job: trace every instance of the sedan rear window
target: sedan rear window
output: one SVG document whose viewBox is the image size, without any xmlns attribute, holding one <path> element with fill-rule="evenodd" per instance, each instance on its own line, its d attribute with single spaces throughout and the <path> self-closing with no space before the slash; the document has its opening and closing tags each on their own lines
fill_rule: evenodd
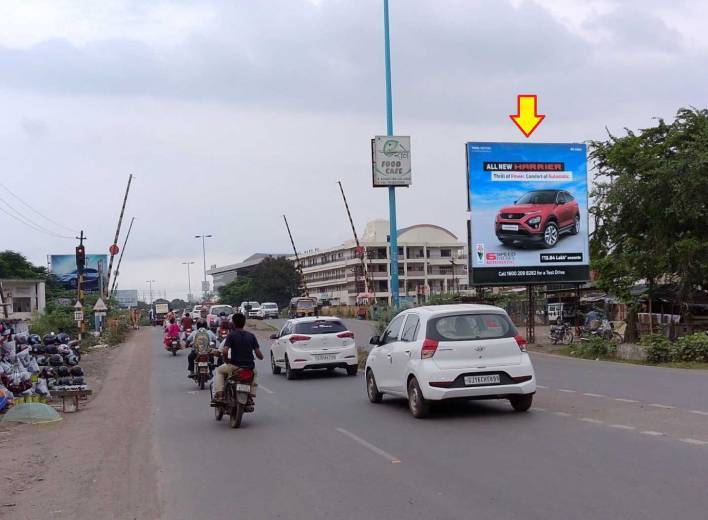
<svg viewBox="0 0 708 520">
<path fill-rule="evenodd" d="M 515 327 L 505 315 L 501 314 L 462 314 L 435 318 L 429 321 L 427 327 L 427 338 L 439 341 L 457 341 L 491 339 L 513 337 L 517 334 Z"/>
<path fill-rule="evenodd" d="M 295 333 L 300 334 L 312 335 L 337 333 L 342 332 L 347 330 L 345 326 L 340 321 L 332 320 L 319 320 L 315 321 L 303 322 L 295 324 Z"/>
</svg>

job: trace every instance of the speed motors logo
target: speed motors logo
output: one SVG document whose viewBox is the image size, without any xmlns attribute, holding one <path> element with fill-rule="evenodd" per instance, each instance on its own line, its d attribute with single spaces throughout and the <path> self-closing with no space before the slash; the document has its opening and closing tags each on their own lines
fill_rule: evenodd
<svg viewBox="0 0 708 520">
<path fill-rule="evenodd" d="M 506 251 L 502 252 L 487 252 L 485 258 L 487 264 L 492 265 L 514 265 L 516 260 L 516 252 L 511 251 L 507 252 Z"/>
</svg>

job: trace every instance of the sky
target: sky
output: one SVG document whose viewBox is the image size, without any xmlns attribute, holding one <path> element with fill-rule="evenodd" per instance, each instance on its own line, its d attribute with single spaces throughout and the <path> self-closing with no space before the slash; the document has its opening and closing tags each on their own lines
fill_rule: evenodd
<svg viewBox="0 0 708 520">
<path fill-rule="evenodd" d="M 19 251 L 42 266 L 48 254 L 72 253 L 77 232 L 84 229 L 88 253 L 106 253 L 113 239 L 128 174 L 134 175 L 119 245 L 132 217 L 136 217 L 121 269 L 118 288 L 145 291 L 151 279 L 155 292 L 173 298 L 187 295 L 186 261 L 192 261 L 192 290 L 203 276 L 201 233 L 214 235 L 206 243 L 207 266 L 234 263 L 256 252 L 289 252 L 290 246 L 281 215 L 287 214 L 298 249 L 325 248 L 352 237 L 336 181 L 342 180 L 359 231 L 371 219 L 388 217 L 387 191 L 371 187 L 370 139 L 386 131 L 382 7 L 381 0 L 182 0 L 145 2 L 136 0 L 4 0 L 0 5 L 0 134 L 2 165 L 0 176 L 0 248 Z M 465 141 L 583 142 L 653 125 L 657 117 L 671 119 L 680 106 L 708 106 L 708 41 L 703 0 L 390 0 L 394 133 L 411 136 L 413 187 L 397 190 L 399 228 L 424 222 L 444 226 L 464 240 L 466 234 Z M 517 94 L 538 94 L 538 112 L 547 116 L 531 138 L 526 140 L 507 116 L 515 112 Z"/>
</svg>

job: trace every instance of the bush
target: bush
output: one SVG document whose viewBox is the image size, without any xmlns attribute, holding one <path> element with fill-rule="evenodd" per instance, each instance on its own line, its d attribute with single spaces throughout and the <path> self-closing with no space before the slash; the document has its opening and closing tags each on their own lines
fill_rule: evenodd
<svg viewBox="0 0 708 520">
<path fill-rule="evenodd" d="M 584 359 L 589 359 L 612 358 L 616 356 L 617 350 L 617 343 L 613 341 L 607 342 L 600 338 L 594 337 L 575 344 L 571 347 L 571 354 Z"/>
<path fill-rule="evenodd" d="M 672 361 L 701 362 L 708 362 L 708 332 L 698 332 L 690 335 L 680 337 L 672 346 L 671 352 L 672 354 Z"/>
<path fill-rule="evenodd" d="M 672 361 L 676 354 L 671 342 L 662 334 L 650 334 L 643 337 L 641 343 L 645 348 L 648 362 L 656 364 Z"/>
</svg>

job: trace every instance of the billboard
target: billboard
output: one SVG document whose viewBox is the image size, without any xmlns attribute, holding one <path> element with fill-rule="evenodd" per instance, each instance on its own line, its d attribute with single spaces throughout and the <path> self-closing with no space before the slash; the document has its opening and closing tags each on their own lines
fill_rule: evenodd
<svg viewBox="0 0 708 520">
<path fill-rule="evenodd" d="M 120 307 L 125 308 L 130 308 L 137 307 L 138 303 L 138 290 L 131 290 L 127 289 L 123 290 L 116 289 L 114 295 Z"/>
<path fill-rule="evenodd" d="M 407 187 L 412 184 L 410 148 L 410 136 L 377 136 L 371 140 L 372 152 L 372 174 L 374 187 L 385 187 L 398 186 Z"/>
<path fill-rule="evenodd" d="M 539 283 L 582 282 L 589 280 L 587 162 L 585 145 L 576 143 L 557 144 L 472 142 L 466 144 L 468 205 L 470 215 L 469 232 L 470 283 L 477 285 L 519 285 Z"/>
<path fill-rule="evenodd" d="M 75 254 L 68 255 L 50 255 L 50 268 L 51 272 L 56 278 L 58 282 L 63 288 L 76 290 L 77 286 L 78 274 Z M 85 259 L 83 290 L 88 291 L 98 291 L 99 287 L 99 271 L 103 279 L 103 284 L 105 288 L 107 277 L 108 259 L 106 254 L 86 254 Z"/>
</svg>

